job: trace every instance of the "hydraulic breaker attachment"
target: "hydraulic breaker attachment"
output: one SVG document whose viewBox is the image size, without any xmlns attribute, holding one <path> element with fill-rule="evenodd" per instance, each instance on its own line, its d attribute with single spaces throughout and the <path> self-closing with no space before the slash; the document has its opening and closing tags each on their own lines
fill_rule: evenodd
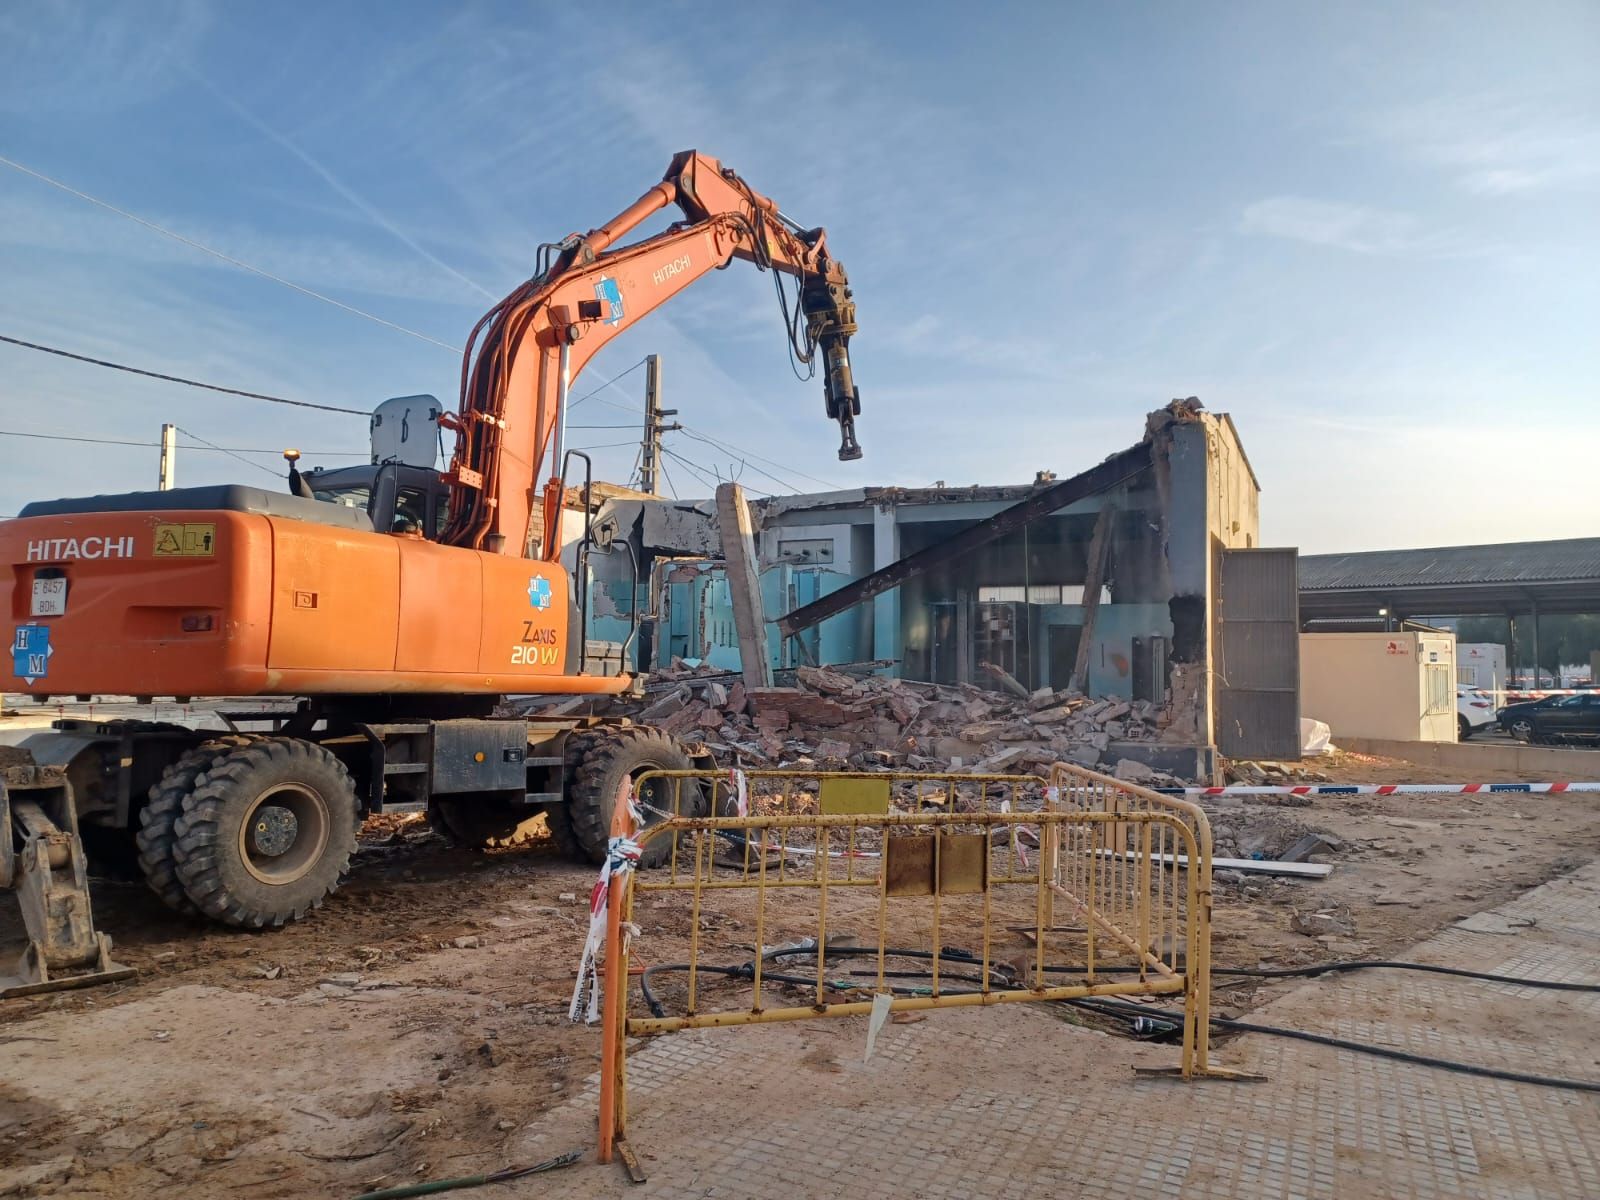
<svg viewBox="0 0 1600 1200">
<path fill-rule="evenodd" d="M 16 892 L 29 944 L 14 962 L 0 965 L 0 999 L 111 982 L 133 976 L 134 970 L 112 961 L 110 936 L 94 931 L 86 860 L 79 834 L 71 787 L 62 768 L 23 765 L 0 769 L 0 887 Z"/>
</svg>

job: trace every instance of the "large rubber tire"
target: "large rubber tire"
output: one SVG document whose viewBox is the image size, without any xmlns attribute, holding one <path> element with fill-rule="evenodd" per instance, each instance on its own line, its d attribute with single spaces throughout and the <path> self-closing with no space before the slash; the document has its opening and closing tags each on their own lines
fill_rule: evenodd
<svg viewBox="0 0 1600 1200">
<path fill-rule="evenodd" d="M 1513 737 L 1519 740 L 1529 742 L 1533 742 L 1533 728 L 1532 723 L 1527 717 L 1521 717 L 1513 720 L 1507 732 Z"/>
<path fill-rule="evenodd" d="M 138 830 L 135 836 L 140 871 L 150 888 L 169 907 L 185 915 L 197 915 L 198 909 L 188 897 L 178 876 L 175 854 L 176 824 L 186 798 L 193 791 L 197 778 L 215 761 L 232 750 L 263 739 L 264 735 L 228 734 L 216 737 L 188 750 L 165 769 L 161 778 L 151 789 L 138 817 Z"/>
<path fill-rule="evenodd" d="M 1458 714 L 1458 741 L 1464 742 L 1470 739 L 1473 731 L 1473 728 L 1464 715 Z"/>
<path fill-rule="evenodd" d="M 363 813 L 350 775 L 339 759 L 322 746 L 299 739 L 275 737 L 234 749 L 214 760 L 199 776 L 175 824 L 174 860 L 183 891 L 201 913 L 222 923 L 248 929 L 276 928 L 305 915 L 336 889 L 347 872 Z"/>
<path fill-rule="evenodd" d="M 694 768 L 687 754 L 670 736 L 656 729 L 630 726 L 585 732 L 568 739 L 566 752 L 568 813 L 575 842 L 592 863 L 604 862 L 617 798 L 642 774 L 652 770 L 687 771 Z M 663 781 L 651 786 L 657 796 L 645 795 L 644 826 L 658 824 L 673 804 L 673 790 Z M 703 815 L 704 801 L 699 787 L 685 779 L 681 792 L 686 816 Z M 659 865 L 671 854 L 671 841 L 663 839 L 648 846 L 640 863 L 647 867 Z"/>
<path fill-rule="evenodd" d="M 468 794 L 444 798 L 435 797 L 429 806 L 428 818 L 433 827 L 452 844 L 469 849 L 520 848 L 538 838 L 542 808 L 513 804 L 501 796 L 477 797 Z"/>
</svg>

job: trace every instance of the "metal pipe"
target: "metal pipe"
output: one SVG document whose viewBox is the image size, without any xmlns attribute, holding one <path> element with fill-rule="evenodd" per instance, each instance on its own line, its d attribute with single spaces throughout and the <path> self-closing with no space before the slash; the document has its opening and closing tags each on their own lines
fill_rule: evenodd
<svg viewBox="0 0 1600 1200">
<path fill-rule="evenodd" d="M 552 463 L 554 471 L 564 488 L 565 482 L 565 466 L 564 455 L 566 435 L 568 400 L 571 376 L 570 355 L 570 342 L 566 334 L 573 332 L 570 328 L 563 333 L 559 350 L 558 383 Z"/>
</svg>

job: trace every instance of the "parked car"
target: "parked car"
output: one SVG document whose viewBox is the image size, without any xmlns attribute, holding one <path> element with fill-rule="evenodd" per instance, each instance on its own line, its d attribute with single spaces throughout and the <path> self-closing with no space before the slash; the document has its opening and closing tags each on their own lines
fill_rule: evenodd
<svg viewBox="0 0 1600 1200">
<path fill-rule="evenodd" d="M 1511 707 L 1528 709 L 1526 713 L 1514 715 L 1508 729 L 1517 737 L 1535 744 L 1572 741 L 1600 741 L 1600 693 L 1587 691 L 1580 694 L 1550 698 L 1548 702 Z"/>
<path fill-rule="evenodd" d="M 1532 715 L 1537 710 L 1555 703 L 1563 697 L 1548 696 L 1540 699 L 1520 702 L 1508 705 L 1498 710 L 1496 718 L 1503 731 L 1521 740 L 1528 740 L 1533 730 Z"/>
<path fill-rule="evenodd" d="M 1479 688 L 1460 686 L 1457 690 L 1458 740 L 1466 741 L 1477 731 L 1492 726 L 1497 719 L 1492 698 L 1487 692 Z"/>
</svg>

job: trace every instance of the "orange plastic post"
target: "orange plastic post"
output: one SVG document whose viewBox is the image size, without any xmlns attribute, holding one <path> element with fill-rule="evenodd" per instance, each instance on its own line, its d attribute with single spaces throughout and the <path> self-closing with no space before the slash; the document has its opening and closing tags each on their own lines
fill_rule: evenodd
<svg viewBox="0 0 1600 1200">
<path fill-rule="evenodd" d="M 613 872 L 608 882 L 605 949 L 604 993 L 602 999 L 602 1050 L 598 1126 L 598 1162 L 604 1164 L 612 1161 L 615 1145 L 623 1131 L 618 1128 L 618 1085 L 622 1067 L 621 1056 L 624 1051 L 622 1027 L 625 1015 L 627 981 L 622 944 L 622 914 L 626 877 L 624 872 Z M 625 778 L 616 796 L 610 836 L 631 837 L 635 833 L 630 813 L 632 782 Z"/>
<path fill-rule="evenodd" d="M 598 1161 L 603 1164 L 611 1161 L 616 1140 L 618 1136 L 616 1102 L 619 1068 L 618 1055 L 621 1044 L 620 1030 L 625 986 L 621 937 L 621 909 L 623 901 L 623 876 L 613 875 L 609 882 L 605 944 L 606 950 L 602 1022 L 602 1067 L 600 1080 Z"/>
</svg>

